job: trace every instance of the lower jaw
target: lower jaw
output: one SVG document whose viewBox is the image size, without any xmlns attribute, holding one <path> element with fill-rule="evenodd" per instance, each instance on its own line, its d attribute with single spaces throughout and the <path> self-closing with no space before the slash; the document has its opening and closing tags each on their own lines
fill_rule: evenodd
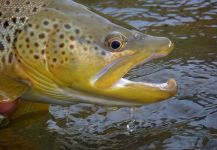
<svg viewBox="0 0 217 150">
<path fill-rule="evenodd" d="M 106 95 L 120 99 L 122 99 L 127 102 L 130 102 L 142 104 L 147 104 L 156 102 L 168 99 L 176 95 L 177 91 L 177 85 L 174 79 L 170 79 L 165 83 L 158 84 L 141 82 L 135 82 L 125 79 L 122 78 L 114 85 L 109 89 L 106 91 Z"/>
<path fill-rule="evenodd" d="M 155 84 L 140 82 L 135 82 L 124 79 L 120 79 L 115 85 L 107 89 L 102 89 L 94 88 L 90 91 L 73 90 L 73 88 L 53 89 L 54 91 L 53 95 L 48 95 L 39 91 L 34 91 L 25 94 L 22 98 L 26 99 L 30 99 L 34 101 L 38 101 L 42 102 L 55 104 L 68 105 L 78 103 L 90 103 L 99 105 L 114 106 L 128 106 L 130 107 L 135 106 L 139 106 L 156 102 L 170 98 L 176 94 L 177 88 L 175 81 L 171 78 L 167 83 L 159 84 Z"/>
</svg>

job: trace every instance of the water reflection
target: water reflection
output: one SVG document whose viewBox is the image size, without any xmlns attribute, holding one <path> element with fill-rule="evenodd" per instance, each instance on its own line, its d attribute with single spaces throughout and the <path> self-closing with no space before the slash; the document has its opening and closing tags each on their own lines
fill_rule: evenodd
<svg viewBox="0 0 217 150">
<path fill-rule="evenodd" d="M 21 128 L 13 128 L 0 131 L 1 132 L 10 134 L 23 139 L 38 149 L 117 149 L 200 149 L 215 149 L 217 146 L 217 122 L 216 118 L 217 112 L 217 15 L 217 0 L 177 0 L 173 1 L 167 0 L 160 1 L 156 0 L 149 0 L 145 1 L 141 0 L 132 1 L 128 0 L 124 1 L 120 0 L 77 0 L 77 2 L 84 4 L 99 11 L 132 25 L 146 33 L 159 36 L 166 36 L 172 39 L 175 43 L 175 49 L 171 55 L 166 58 L 150 62 L 150 63 L 141 65 L 134 69 L 126 75 L 127 78 L 138 81 L 164 82 L 169 78 L 176 78 L 179 86 L 179 92 L 177 96 L 169 101 L 159 103 L 145 106 L 133 110 L 129 108 L 108 108 L 86 104 L 80 104 L 67 107 L 55 106 L 50 106 L 50 114 L 41 116 L 38 121 L 30 126 L 24 126 Z M 10 139 L 18 139 L 13 137 Z"/>
</svg>

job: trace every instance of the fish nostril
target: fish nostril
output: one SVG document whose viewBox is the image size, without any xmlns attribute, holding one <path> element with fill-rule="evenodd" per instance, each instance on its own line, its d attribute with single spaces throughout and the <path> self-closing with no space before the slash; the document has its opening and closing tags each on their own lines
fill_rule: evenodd
<svg viewBox="0 0 217 150">
<path fill-rule="evenodd" d="M 141 35 L 140 34 L 136 34 L 134 35 L 135 39 L 139 39 L 137 40 L 141 39 Z"/>
<path fill-rule="evenodd" d="M 146 35 L 141 35 L 143 34 L 136 33 L 134 36 L 136 40 L 139 40 L 147 38 L 146 37 Z"/>
<path fill-rule="evenodd" d="M 152 36 L 141 33 L 137 32 L 135 33 L 134 34 L 134 38 L 137 40 L 143 40 L 147 38 L 148 37 L 152 37 Z"/>
</svg>

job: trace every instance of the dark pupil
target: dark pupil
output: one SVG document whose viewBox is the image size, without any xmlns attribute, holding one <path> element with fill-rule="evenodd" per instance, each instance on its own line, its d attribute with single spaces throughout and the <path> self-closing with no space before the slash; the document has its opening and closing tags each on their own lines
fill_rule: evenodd
<svg viewBox="0 0 217 150">
<path fill-rule="evenodd" d="M 113 49 L 117 49 L 120 48 L 121 44 L 119 41 L 113 41 L 111 44 L 111 46 Z"/>
</svg>

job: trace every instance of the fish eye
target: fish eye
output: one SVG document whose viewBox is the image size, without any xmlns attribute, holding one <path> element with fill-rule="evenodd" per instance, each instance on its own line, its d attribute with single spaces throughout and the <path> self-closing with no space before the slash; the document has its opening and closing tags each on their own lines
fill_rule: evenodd
<svg viewBox="0 0 217 150">
<path fill-rule="evenodd" d="M 123 42 L 118 39 L 110 39 L 108 42 L 108 47 L 110 50 L 117 51 L 121 49 L 123 45 L 122 43 Z"/>
<path fill-rule="evenodd" d="M 126 44 L 126 39 L 123 35 L 119 34 L 117 34 L 113 35 L 115 34 L 111 35 L 107 37 L 105 42 L 106 42 L 105 44 L 110 51 L 122 51 Z"/>
<path fill-rule="evenodd" d="M 121 47 L 121 42 L 116 40 L 115 40 L 111 42 L 111 46 L 110 47 L 114 49 L 117 49 Z"/>
</svg>

